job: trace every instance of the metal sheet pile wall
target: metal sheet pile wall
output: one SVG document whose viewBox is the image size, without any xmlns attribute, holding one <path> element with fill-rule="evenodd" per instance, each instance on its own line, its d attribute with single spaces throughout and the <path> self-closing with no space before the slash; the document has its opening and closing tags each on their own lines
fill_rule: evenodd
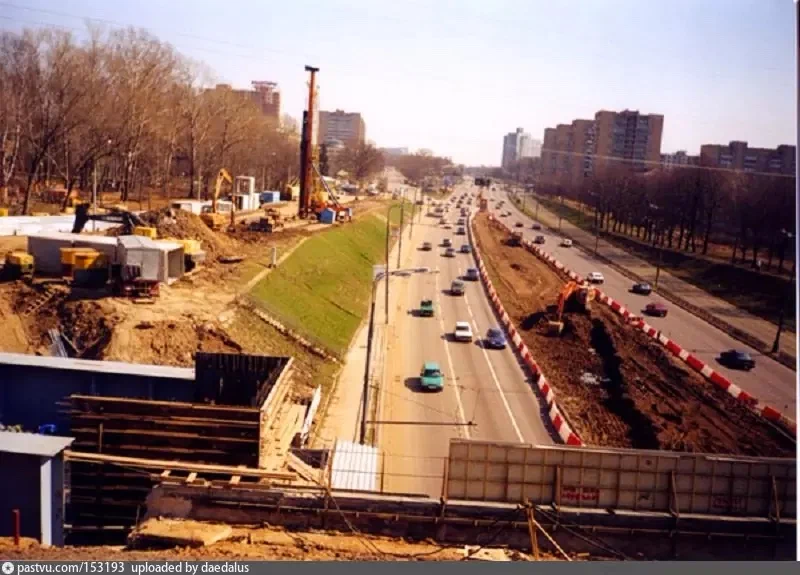
<svg viewBox="0 0 800 575">
<path fill-rule="evenodd" d="M 747 517 L 796 518 L 796 459 L 753 458 L 655 451 L 554 446 L 550 447 L 462 440 L 451 440 L 446 479 L 446 497 L 450 499 L 504 502 L 529 502 L 537 504 L 602 509 L 662 512 L 676 514 L 706 514 Z"/>
</svg>

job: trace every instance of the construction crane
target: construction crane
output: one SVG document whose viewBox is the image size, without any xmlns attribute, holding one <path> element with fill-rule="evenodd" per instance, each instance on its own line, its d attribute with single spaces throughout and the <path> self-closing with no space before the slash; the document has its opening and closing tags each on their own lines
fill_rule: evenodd
<svg viewBox="0 0 800 575">
<path fill-rule="evenodd" d="M 214 192 L 210 208 L 204 208 L 200 216 L 203 222 L 211 229 L 217 231 L 223 227 L 226 219 L 223 214 L 218 213 L 217 209 L 217 205 L 223 182 L 226 181 L 233 186 L 233 179 L 225 168 L 221 168 L 217 175 Z"/>
<path fill-rule="evenodd" d="M 548 333 L 551 335 L 559 335 L 562 333 L 564 326 L 562 319 L 564 310 L 567 303 L 574 300 L 585 310 L 589 309 L 592 301 L 595 299 L 596 292 L 592 287 L 585 283 L 579 283 L 575 281 L 570 281 L 565 284 L 559 294 L 556 311 L 554 318 L 548 322 Z"/>
<path fill-rule="evenodd" d="M 75 221 L 72 229 L 72 233 L 81 233 L 88 221 L 99 221 L 117 223 L 123 226 L 124 230 L 124 235 L 132 235 L 134 228 L 145 225 L 137 215 L 127 211 L 114 209 L 108 213 L 98 214 L 89 214 L 90 204 L 86 203 L 80 203 L 75 208 Z"/>
</svg>

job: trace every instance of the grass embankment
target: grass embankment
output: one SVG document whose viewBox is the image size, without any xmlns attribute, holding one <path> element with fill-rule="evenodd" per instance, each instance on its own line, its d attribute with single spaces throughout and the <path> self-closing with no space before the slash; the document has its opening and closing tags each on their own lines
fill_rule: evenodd
<svg viewBox="0 0 800 575">
<path fill-rule="evenodd" d="M 661 267 L 672 275 L 756 316 L 777 324 L 780 313 L 780 307 L 786 298 L 789 282 L 786 278 L 770 273 L 760 273 L 748 268 L 731 264 L 719 259 L 664 248 L 661 255 Z M 587 214 L 573 205 L 544 197 L 537 197 L 543 208 L 586 231 L 594 234 L 594 214 Z M 603 231 L 600 236 L 606 241 L 656 267 L 659 259 L 659 250 L 644 242 L 624 235 Z M 794 314 L 795 298 L 789 298 L 785 319 L 788 329 L 795 330 Z M 525 212 L 533 216 L 535 206 L 534 202 L 527 201 Z M 543 218 L 539 217 L 544 223 L 551 224 Z"/>
<path fill-rule="evenodd" d="M 384 261 L 386 224 L 385 215 L 369 215 L 352 222 L 312 236 L 291 255 L 288 259 L 254 287 L 250 294 L 252 301 L 288 327 L 338 356 L 343 356 L 359 325 L 368 312 L 372 279 L 372 266 Z M 399 223 L 400 209 L 392 211 L 390 221 Z M 410 219 L 410 204 L 403 222 L 408 223 Z"/>
</svg>

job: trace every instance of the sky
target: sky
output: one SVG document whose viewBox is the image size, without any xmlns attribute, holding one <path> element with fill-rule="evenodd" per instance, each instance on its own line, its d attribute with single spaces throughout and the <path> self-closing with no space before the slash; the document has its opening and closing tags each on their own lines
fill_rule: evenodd
<svg viewBox="0 0 800 575">
<path fill-rule="evenodd" d="M 283 111 L 300 119 L 307 95 L 305 64 L 319 67 L 320 109 L 362 113 L 368 136 L 377 146 L 424 148 L 469 165 L 499 165 L 504 134 L 521 127 L 541 141 L 544 129 L 579 118 L 592 118 L 598 109 L 664 114 L 662 153 L 683 149 L 696 154 L 701 144 L 746 140 L 752 146 L 773 147 L 797 142 L 795 0 L 224 0 L 19 0 L 0 3 L 0 26 L 7 28 L 61 26 L 84 38 L 86 21 L 111 27 L 132 26 L 144 28 L 188 57 L 207 63 L 218 80 L 245 89 L 253 79 L 275 81 L 281 86 Z"/>
</svg>

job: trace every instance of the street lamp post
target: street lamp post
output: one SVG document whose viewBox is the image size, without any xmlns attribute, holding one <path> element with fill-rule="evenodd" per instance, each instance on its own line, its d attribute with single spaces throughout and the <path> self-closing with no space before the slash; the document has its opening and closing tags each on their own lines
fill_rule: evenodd
<svg viewBox="0 0 800 575">
<path fill-rule="evenodd" d="M 397 204 L 388 207 L 386 219 L 386 234 L 385 257 L 385 273 L 389 273 L 389 259 L 390 237 L 390 219 L 392 210 L 401 206 Z M 389 283 L 387 279 L 385 287 L 385 324 L 388 324 L 389 304 Z M 399 232 L 402 236 L 402 227 Z M 398 266 L 399 268 L 399 261 Z"/>
<path fill-rule="evenodd" d="M 366 439 L 366 429 L 367 413 L 369 398 L 369 385 L 374 327 L 374 317 L 375 311 L 377 286 L 379 281 L 387 275 L 388 267 L 382 271 L 375 271 L 373 277 L 373 283 L 371 293 L 370 314 L 369 319 L 367 347 L 366 356 L 362 395 L 362 413 L 360 429 L 360 439 L 359 443 L 363 445 Z M 388 295 L 388 277 L 386 277 L 387 293 Z"/>
</svg>

